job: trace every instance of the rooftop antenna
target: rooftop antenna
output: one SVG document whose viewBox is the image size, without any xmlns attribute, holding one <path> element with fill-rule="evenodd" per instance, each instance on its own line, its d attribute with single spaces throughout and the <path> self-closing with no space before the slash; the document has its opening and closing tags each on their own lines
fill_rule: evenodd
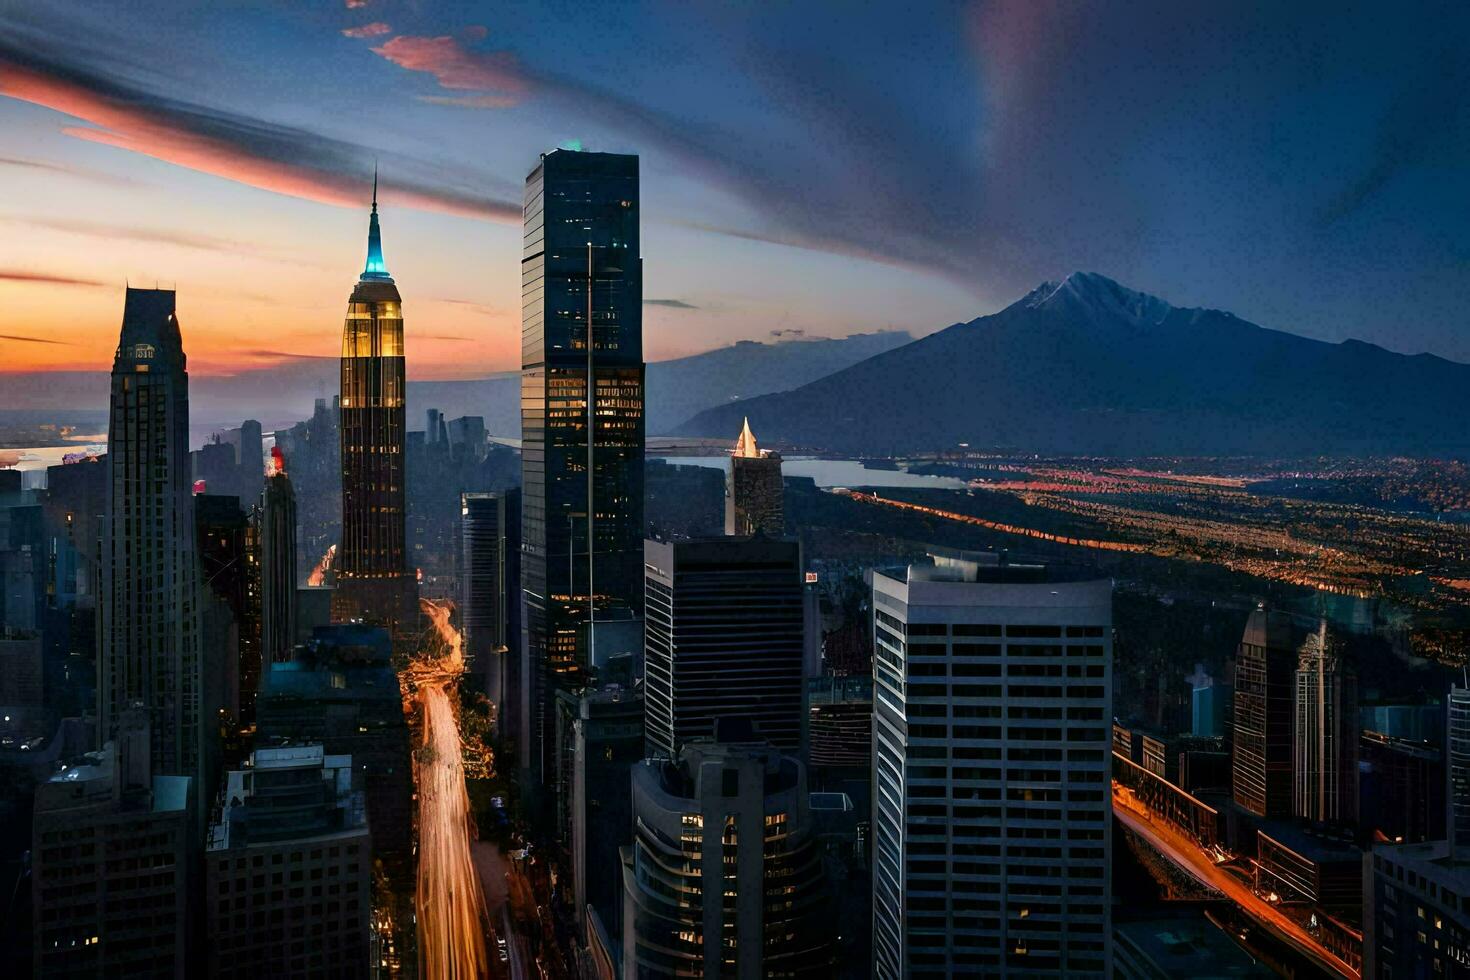
<svg viewBox="0 0 1470 980">
<path fill-rule="evenodd" d="M 378 171 L 378 160 L 375 156 L 374 167 L 372 203 L 372 210 L 375 214 L 377 210 Z"/>
</svg>

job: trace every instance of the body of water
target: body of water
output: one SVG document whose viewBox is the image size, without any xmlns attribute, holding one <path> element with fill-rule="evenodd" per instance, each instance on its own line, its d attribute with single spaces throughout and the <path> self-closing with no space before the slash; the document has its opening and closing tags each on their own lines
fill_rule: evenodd
<svg viewBox="0 0 1470 980">
<path fill-rule="evenodd" d="M 23 472 L 23 486 L 28 489 L 42 488 L 46 485 L 46 467 L 64 463 L 68 456 L 80 457 L 106 454 L 106 442 L 77 442 L 61 446 L 9 449 L 0 449 L 0 469 L 13 469 Z"/>
<path fill-rule="evenodd" d="M 912 474 L 905 471 L 870 468 L 858 460 L 803 457 L 784 457 L 782 464 L 783 476 L 811 477 L 819 487 L 880 487 L 903 488 L 965 489 L 968 484 L 958 478 Z M 714 456 L 672 456 L 656 457 L 675 465 L 696 465 L 727 470 L 730 458 L 726 455 Z"/>
</svg>

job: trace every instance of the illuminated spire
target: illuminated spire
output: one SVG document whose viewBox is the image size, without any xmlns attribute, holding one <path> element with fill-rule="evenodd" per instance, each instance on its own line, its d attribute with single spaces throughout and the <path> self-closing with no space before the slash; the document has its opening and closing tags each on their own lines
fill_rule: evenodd
<svg viewBox="0 0 1470 980">
<path fill-rule="evenodd" d="M 761 456 L 755 438 L 749 424 L 748 416 L 744 420 L 743 428 L 733 451 L 734 456 L 750 458 L 755 458 Z"/>
<path fill-rule="evenodd" d="M 375 280 L 392 281 L 387 271 L 382 252 L 381 237 L 377 207 L 377 196 L 378 178 L 377 165 L 375 161 L 372 204 L 369 230 L 367 260 L 361 278 L 365 280 Z"/>
</svg>

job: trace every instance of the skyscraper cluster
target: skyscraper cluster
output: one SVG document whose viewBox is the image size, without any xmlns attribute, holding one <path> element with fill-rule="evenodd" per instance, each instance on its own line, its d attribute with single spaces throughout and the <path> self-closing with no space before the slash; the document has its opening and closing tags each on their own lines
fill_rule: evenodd
<svg viewBox="0 0 1470 980">
<path fill-rule="evenodd" d="M 7 580 L 94 593 L 95 719 L 64 730 L 34 803 L 32 960 L 38 975 L 434 976 L 462 952 L 485 972 L 611 977 L 1091 977 L 1159 975 L 1160 956 L 1113 877 L 1118 858 L 1187 872 L 1284 932 L 1286 946 L 1376 977 L 1453 976 L 1470 968 L 1470 693 L 1458 685 L 1429 713 L 1359 712 L 1369 687 L 1347 630 L 1270 605 L 1233 607 L 1223 653 L 1180 685 L 1150 676 L 1146 724 L 1115 706 L 1114 579 L 1061 561 L 884 538 L 885 558 L 829 558 L 802 522 L 813 497 L 744 421 L 730 451 L 688 484 L 711 490 L 685 523 L 645 520 L 645 466 L 665 492 L 678 492 L 674 465 L 646 461 L 639 158 L 560 149 L 542 155 L 526 179 L 523 216 L 520 486 L 479 467 L 497 451 L 481 416 L 426 411 L 424 432 L 408 433 L 403 300 L 385 262 L 375 182 L 365 266 L 348 299 L 336 398 L 292 430 L 231 429 L 190 457 L 187 363 L 172 291 L 128 288 L 111 380 L 107 461 L 56 476 L 52 515 L 0 507 Z M 0 640 L 0 680 L 9 696 L 41 701 L 40 645 L 10 628 Z M 331 520 L 313 492 L 325 467 L 341 485 Z M 45 611 L 6 594 L 6 624 L 39 622 Z M 505 885 L 504 911 L 481 917 L 478 893 Z M 469 824 L 503 850 L 479 868 Z M 430 687 L 441 709 L 433 726 L 413 707 Z M 412 493 L 451 468 L 470 478 Z M 1114 820 L 1127 822 L 1130 846 L 1114 847 Z"/>
</svg>

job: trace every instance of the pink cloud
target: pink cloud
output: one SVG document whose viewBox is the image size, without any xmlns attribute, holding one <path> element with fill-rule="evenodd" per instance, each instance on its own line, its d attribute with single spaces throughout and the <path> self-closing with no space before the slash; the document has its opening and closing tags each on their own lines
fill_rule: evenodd
<svg viewBox="0 0 1470 980">
<path fill-rule="evenodd" d="M 428 37 L 398 36 L 371 50 L 403 69 L 431 74 L 442 88 L 451 90 L 499 93 L 503 96 L 514 96 L 525 92 L 529 86 L 524 72 L 513 54 L 507 51 L 478 52 L 468 49 L 456 38 L 449 36 Z"/>
<path fill-rule="evenodd" d="M 345 5 L 347 9 L 358 9 L 366 6 L 369 0 L 345 0 Z"/>
<path fill-rule="evenodd" d="M 345 28 L 341 32 L 344 36 L 352 38 L 364 38 L 381 36 L 390 33 L 392 29 L 386 22 L 372 22 L 357 27 Z"/>
</svg>

